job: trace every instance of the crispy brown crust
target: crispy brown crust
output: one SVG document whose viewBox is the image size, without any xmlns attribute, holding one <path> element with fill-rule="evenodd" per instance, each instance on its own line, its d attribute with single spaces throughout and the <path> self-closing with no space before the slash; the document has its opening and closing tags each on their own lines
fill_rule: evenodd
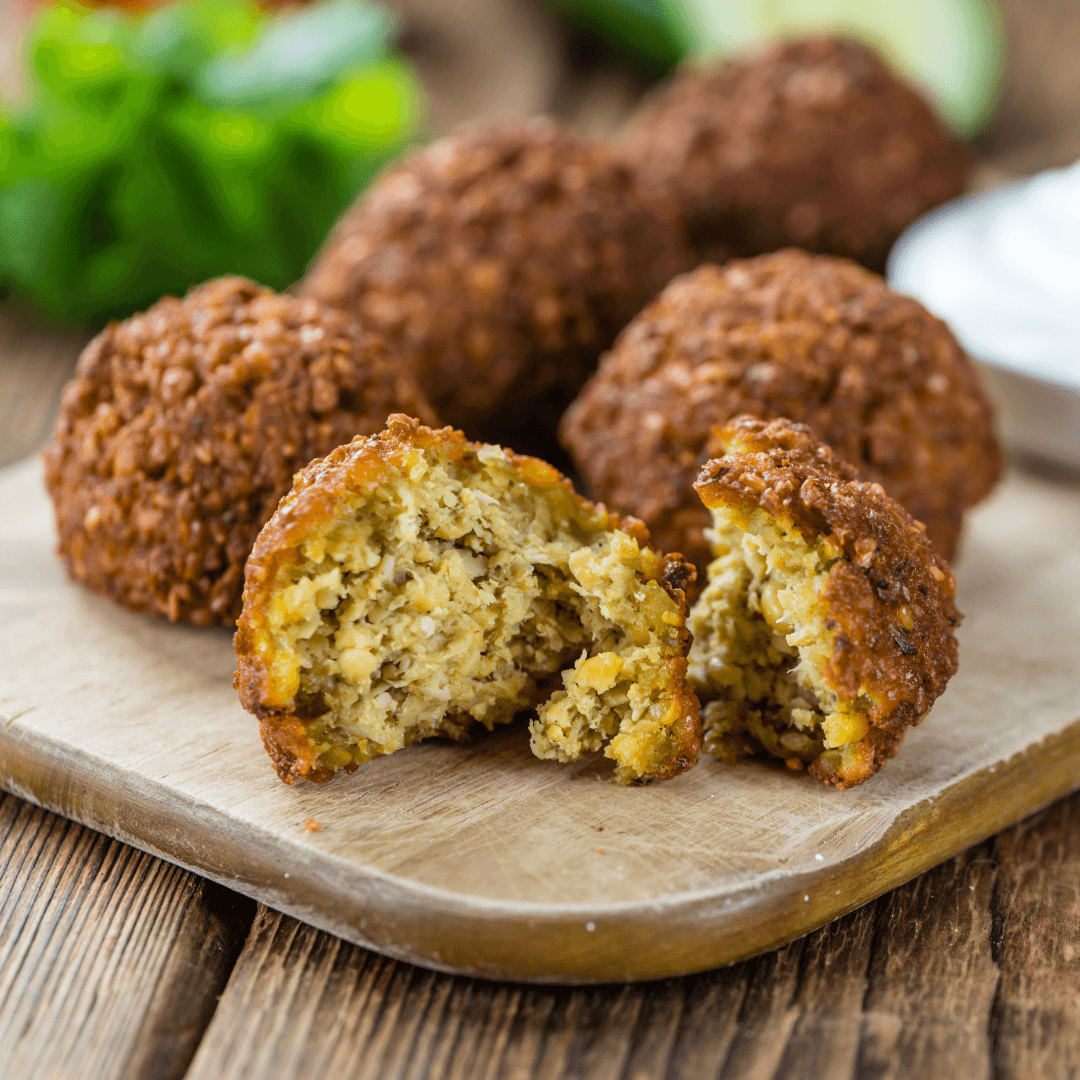
<svg viewBox="0 0 1080 1080">
<path fill-rule="evenodd" d="M 561 128 L 539 121 L 504 121 L 467 125 L 389 171 L 341 220 L 303 283 L 303 293 L 353 312 L 395 344 L 409 360 L 439 414 L 474 435 L 495 438 L 538 409 L 552 424 L 624 324 L 677 272 L 692 265 L 672 226 L 665 227 L 646 209 L 630 170 L 602 145 L 581 141 Z"/>
<path fill-rule="evenodd" d="M 962 192 L 971 159 L 961 143 L 943 126 L 927 103 L 864 45 L 838 38 L 812 38 L 775 44 L 757 56 L 733 62 L 712 73 L 682 73 L 639 116 L 623 138 L 624 150 L 656 205 L 681 221 L 698 260 L 758 254 L 790 245 L 850 257 L 880 271 L 895 239 L 917 216 Z"/>
<path fill-rule="evenodd" d="M 246 566 L 243 610 L 234 640 L 238 663 L 234 684 L 244 708 L 259 718 L 263 741 L 279 776 L 288 784 L 300 778 L 322 783 L 332 778 L 332 770 L 318 768 L 304 725 L 303 706 L 295 697 L 286 697 L 275 685 L 266 662 L 266 608 L 275 593 L 281 567 L 301 559 L 300 546 L 308 536 L 336 514 L 342 502 L 353 493 L 373 490 L 383 481 L 404 471 L 420 455 L 430 452 L 479 471 L 482 467 L 476 455 L 482 447 L 450 427 L 434 430 L 409 417 L 393 414 L 381 434 L 357 438 L 310 464 L 296 476 L 294 485 L 259 535 Z M 671 739 L 666 764 L 644 780 L 672 777 L 697 761 L 701 740 L 697 698 L 685 685 L 690 636 L 685 629 L 686 603 L 683 585 L 693 579 L 694 570 L 677 555 L 658 556 L 655 577 L 679 607 L 679 655 L 669 660 L 672 694 L 678 713 L 670 727 Z M 573 515 L 583 529 L 598 532 L 622 528 L 644 545 L 649 535 L 639 520 L 623 517 L 576 494 L 570 481 L 542 460 L 508 452 L 507 457 L 528 485 L 554 492 L 566 514 Z"/>
<path fill-rule="evenodd" d="M 644 519 L 659 547 L 683 552 L 701 568 L 709 559 L 702 531 L 709 521 L 691 486 L 701 463 L 716 454 L 709 441 L 712 428 L 741 413 L 798 420 L 923 521 L 937 550 L 948 559 L 954 552 L 965 510 L 989 492 L 1000 471 L 1001 454 L 993 433 L 991 407 L 974 367 L 946 326 L 915 301 L 892 292 L 880 278 L 845 260 L 790 250 L 717 267 L 706 265 L 673 281 L 625 330 L 563 420 L 560 434 L 594 496 Z"/>
<path fill-rule="evenodd" d="M 699 700 L 687 683 L 688 655 L 694 640 L 684 625 L 688 608 L 688 588 L 692 586 L 696 578 L 696 568 L 676 553 L 663 556 L 657 578 L 658 582 L 678 606 L 682 621 L 678 629 L 680 654 L 667 661 L 670 677 L 670 685 L 678 689 L 672 694 L 679 718 L 667 728 L 670 741 L 667 753 L 667 766 L 642 777 L 639 783 L 648 783 L 657 780 L 668 779 L 694 766 L 699 758 L 703 739 Z M 648 530 L 636 518 L 622 520 L 621 528 L 626 532 L 628 520 L 636 528 L 635 537 L 643 545 L 649 542 Z"/>
<path fill-rule="evenodd" d="M 699 699 L 686 683 L 688 664 L 687 655 L 693 639 L 683 627 L 680 631 L 680 640 L 683 654 L 667 661 L 672 686 L 678 688 L 673 694 L 673 701 L 679 717 L 667 728 L 669 743 L 666 749 L 667 765 L 642 777 L 638 782 L 644 784 L 659 780 L 669 779 L 693 767 L 699 759 L 703 739 Z M 685 612 L 685 597 L 680 610 Z"/>
<path fill-rule="evenodd" d="M 695 487 L 707 508 L 725 506 L 744 514 L 759 508 L 778 520 L 795 527 L 809 544 L 822 537 L 835 556 L 822 596 L 828 609 L 826 626 L 834 632 L 834 652 L 824 676 L 842 702 L 853 702 L 864 692 L 872 700 L 867 719 L 878 734 L 840 769 L 838 752 L 826 752 L 810 772 L 827 782 L 847 787 L 874 773 L 893 752 L 904 728 L 920 722 L 957 669 L 957 645 L 954 633 L 961 617 L 954 604 L 955 580 L 944 560 L 936 554 L 918 523 L 877 484 L 853 479 L 854 471 L 803 430 L 785 420 L 763 421 L 743 416 L 717 433 L 717 440 L 728 452 L 706 464 Z"/>
<path fill-rule="evenodd" d="M 847 761 L 838 760 L 836 756 L 823 755 L 810 764 L 807 770 L 814 778 L 839 790 L 844 790 L 863 783 L 883 767 L 886 761 L 896 755 L 906 731 L 892 733 L 872 728 L 858 745 L 859 753 L 851 755 L 853 760 Z"/>
<path fill-rule="evenodd" d="M 435 417 L 411 374 L 396 364 L 377 337 L 362 330 L 351 317 L 311 301 L 278 295 L 243 278 L 217 278 L 191 291 L 184 300 L 167 297 L 142 314 L 108 326 L 83 351 L 75 377 L 66 389 L 52 444 L 45 449 L 46 483 L 55 506 L 59 553 L 72 577 L 132 610 L 199 624 L 233 624 L 240 610 L 244 563 L 258 532 L 290 485 L 294 470 L 356 434 L 377 430 L 391 411 L 406 408 L 432 421 Z"/>
<path fill-rule="evenodd" d="M 685 560 L 681 554 L 673 553 L 664 557 L 658 579 L 665 590 L 678 604 L 684 604 L 689 590 L 697 579 L 697 569 Z M 649 541 L 649 532 L 637 519 L 623 519 L 622 527 L 626 532 L 626 520 L 632 521 L 640 527 L 640 535 L 634 536 L 643 544 Z"/>
<path fill-rule="evenodd" d="M 325 783 L 333 778 L 334 770 L 317 766 L 317 756 L 302 721 L 292 715 L 271 710 L 259 718 L 260 733 L 263 744 L 280 779 L 290 785 L 298 779 L 307 779 L 317 783 Z M 238 670 L 233 683 L 242 676 Z"/>
</svg>

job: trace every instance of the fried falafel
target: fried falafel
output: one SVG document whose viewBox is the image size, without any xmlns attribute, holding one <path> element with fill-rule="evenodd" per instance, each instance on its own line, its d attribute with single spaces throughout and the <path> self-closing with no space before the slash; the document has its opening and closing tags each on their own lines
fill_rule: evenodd
<svg viewBox="0 0 1080 1080">
<path fill-rule="evenodd" d="M 337 225 L 302 285 L 302 293 L 354 313 L 403 351 L 439 415 L 474 437 L 496 438 L 527 427 L 537 412 L 553 431 L 559 415 L 622 327 L 676 273 L 693 265 L 675 240 L 677 229 L 664 225 L 646 209 L 630 169 L 603 146 L 581 140 L 559 127 L 540 121 L 501 121 L 469 125 L 434 143 L 390 171 L 356 202 Z"/>
<path fill-rule="evenodd" d="M 934 551 L 918 523 L 877 484 L 859 481 L 856 470 L 813 439 L 803 425 L 741 417 L 716 432 L 721 455 L 706 464 L 695 487 L 714 518 L 709 582 L 687 620 L 694 638 L 688 679 L 701 698 L 706 750 L 729 761 L 751 753 L 770 755 L 841 789 L 864 782 L 894 754 L 907 728 L 920 722 L 957 669 L 955 581 L 945 562 Z"/>
<path fill-rule="evenodd" d="M 310 300 L 280 295 L 239 277 L 224 277 L 196 287 L 182 300 L 166 297 L 144 313 L 110 325 L 87 346 L 64 396 L 52 444 L 45 449 L 46 483 L 55 508 L 60 555 L 74 579 L 130 609 L 197 624 L 233 624 L 240 611 L 244 563 L 260 529 L 289 488 L 295 470 L 356 435 L 379 430 L 390 413 L 404 408 L 432 423 L 436 418 L 412 374 L 388 353 L 379 337 L 361 329 L 351 317 Z"/>
<path fill-rule="evenodd" d="M 523 710 L 536 709 L 530 726 L 532 750 L 538 757 L 563 761 L 600 749 L 616 763 L 615 780 L 633 784 L 671 776 L 695 764 L 701 743 L 697 699 L 686 688 L 685 582 L 695 571 L 680 558 L 651 551 L 644 528 L 585 501 L 547 462 L 472 442 L 450 428 L 434 431 L 405 416 L 392 416 L 384 433 L 355 440 L 305 469 L 260 535 L 246 569 L 244 607 L 235 641 L 238 660 L 236 683 L 244 707 L 259 718 L 264 744 L 282 780 L 328 781 L 338 772 L 431 736 L 465 737 L 471 729 L 505 724 Z"/>
<path fill-rule="evenodd" d="M 898 78 L 870 48 L 849 39 L 826 37 L 777 42 L 758 55 L 729 63 L 715 72 L 678 75 L 659 99 L 645 108 L 623 136 L 624 154 L 637 170 L 648 195 L 660 212 L 678 218 L 698 261 L 759 254 L 790 245 L 851 258 L 880 271 L 895 239 L 917 216 L 963 192 L 970 156 L 918 93 Z"/>
<path fill-rule="evenodd" d="M 923 524 L 938 553 L 949 559 L 955 551 L 965 510 L 987 494 L 1000 473 L 1001 453 L 993 433 L 992 410 L 976 370 L 946 325 L 914 300 L 895 293 L 879 277 L 846 260 L 789 250 L 717 267 L 707 264 L 677 279 L 626 328 L 564 418 L 560 433 L 593 497 L 643 519 L 661 549 L 678 550 L 703 568 L 709 553 L 702 531 L 710 521 L 692 487 L 698 468 L 716 453 L 709 443 L 712 428 L 741 413 L 802 422 L 868 480 L 877 482 Z"/>
</svg>

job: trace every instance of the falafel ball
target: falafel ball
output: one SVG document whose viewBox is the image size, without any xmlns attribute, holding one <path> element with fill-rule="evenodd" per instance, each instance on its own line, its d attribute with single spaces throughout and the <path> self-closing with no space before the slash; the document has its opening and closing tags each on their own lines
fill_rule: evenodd
<svg viewBox="0 0 1080 1080">
<path fill-rule="evenodd" d="M 643 519 L 663 550 L 678 550 L 702 567 L 709 554 L 702 532 L 709 518 L 691 487 L 701 463 L 716 454 L 709 442 L 711 429 L 740 413 L 802 422 L 869 480 L 878 482 L 920 522 L 941 556 L 953 557 L 965 510 L 987 494 L 1000 473 L 1001 453 L 993 433 L 991 406 L 974 367 L 948 328 L 914 300 L 895 293 L 879 277 L 846 260 L 789 250 L 717 267 L 707 264 L 677 279 L 627 327 L 563 420 L 561 435 L 593 497 Z"/>
<path fill-rule="evenodd" d="M 328 781 L 338 771 L 434 735 L 460 738 L 479 725 L 490 729 L 533 707 L 531 748 L 538 757 L 566 761 L 599 749 L 616 762 L 615 780 L 630 784 L 668 777 L 696 763 L 700 745 L 698 703 L 686 687 L 685 581 L 694 571 L 677 556 L 662 556 L 647 547 L 644 527 L 585 501 L 550 464 L 491 445 L 473 444 L 451 428 L 434 431 L 405 416 L 391 416 L 385 433 L 356 439 L 306 468 L 260 535 L 246 569 L 244 607 L 235 641 L 238 660 L 236 683 L 244 707 L 259 718 L 264 743 L 282 780 Z"/>
<path fill-rule="evenodd" d="M 440 416 L 474 436 L 496 438 L 526 423 L 539 410 L 553 432 L 560 414 L 624 324 L 678 272 L 693 264 L 676 243 L 677 230 L 658 221 L 645 207 L 630 170 L 608 150 L 543 121 L 501 121 L 469 125 L 434 143 L 385 175 L 344 215 L 302 284 L 302 293 L 354 313 L 402 350 Z"/>
<path fill-rule="evenodd" d="M 818 252 L 847 256 L 882 271 L 889 249 L 906 226 L 929 209 L 962 193 L 970 156 L 918 93 L 895 76 L 872 49 L 847 39 L 826 36 L 776 43 L 758 55 L 732 62 L 714 72 L 676 76 L 665 95 L 643 110 L 622 138 L 625 156 L 634 164 L 653 202 L 680 220 L 698 261 L 759 254 L 791 245 Z"/>
<path fill-rule="evenodd" d="M 741 417 L 717 432 L 722 455 L 706 464 L 695 487 L 713 516 L 711 561 L 706 589 L 694 605 L 688 623 L 694 638 L 688 679 L 701 698 L 706 750 L 729 761 L 748 754 L 768 754 L 841 789 L 864 782 L 894 754 L 907 728 L 922 720 L 957 669 L 955 582 L 945 562 L 934 551 L 917 522 L 877 484 L 858 481 L 856 471 L 814 440 L 803 425 Z"/>
<path fill-rule="evenodd" d="M 380 338 L 361 329 L 352 318 L 315 302 L 280 295 L 239 277 L 223 277 L 190 290 L 185 299 L 164 298 L 144 313 L 110 325 L 87 346 L 64 396 L 52 444 L 45 449 L 46 483 L 55 508 L 60 555 L 73 578 L 130 609 L 197 624 L 233 624 L 240 611 L 244 563 L 259 531 L 290 486 L 295 470 L 358 434 L 379 430 L 389 413 L 404 408 L 434 422 L 434 415 L 411 373 L 386 352 Z"/>
</svg>

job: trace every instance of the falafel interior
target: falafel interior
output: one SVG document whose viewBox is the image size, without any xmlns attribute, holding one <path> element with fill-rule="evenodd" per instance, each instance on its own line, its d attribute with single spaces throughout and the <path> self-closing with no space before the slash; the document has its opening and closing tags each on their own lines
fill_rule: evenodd
<svg viewBox="0 0 1080 1080">
<path fill-rule="evenodd" d="M 831 637 L 821 596 L 832 558 L 822 542 L 812 545 L 761 509 L 745 516 L 724 508 L 714 512 L 714 526 L 709 535 L 715 557 L 708 567 L 708 584 L 691 612 L 690 627 L 694 638 L 690 674 L 691 683 L 703 689 L 706 750 L 726 760 L 760 752 L 809 765 L 828 751 L 842 768 L 845 748 L 849 757 L 869 728 L 864 701 L 841 702 L 822 672 L 831 656 Z"/>
<path fill-rule="evenodd" d="M 244 706 L 259 716 L 265 744 L 282 779 L 329 780 L 337 771 L 437 734 L 459 739 L 478 724 L 489 730 L 532 708 L 531 749 L 538 757 L 566 761 L 600 749 L 615 762 L 618 782 L 640 782 L 672 775 L 694 764 L 701 743 L 696 700 L 685 687 L 686 651 L 684 578 L 693 572 L 679 557 L 664 557 L 646 546 L 643 526 L 621 520 L 581 498 L 551 465 L 494 446 L 472 444 L 450 428 L 434 432 L 403 416 L 393 416 L 383 435 L 357 439 L 307 468 L 260 537 L 248 566 L 244 610 L 239 623 L 237 684 Z"/>
<path fill-rule="evenodd" d="M 907 726 L 920 721 L 957 667 L 952 629 L 960 619 L 952 604 L 952 577 L 926 541 L 921 528 L 877 486 L 854 480 L 855 470 L 813 441 L 801 425 L 741 418 L 716 433 L 728 452 L 705 467 L 697 487 L 713 518 L 708 583 L 687 620 L 693 637 L 688 679 L 701 698 L 706 751 L 727 760 L 763 752 L 842 789 L 864 782 L 895 753 Z"/>
</svg>

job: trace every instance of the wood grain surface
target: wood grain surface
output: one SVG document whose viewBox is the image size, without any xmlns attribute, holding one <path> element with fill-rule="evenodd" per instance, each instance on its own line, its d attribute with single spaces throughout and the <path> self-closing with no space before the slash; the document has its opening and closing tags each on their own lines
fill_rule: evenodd
<svg viewBox="0 0 1080 1080">
<path fill-rule="evenodd" d="M 0 672 L 0 785 L 35 802 L 193 869 L 360 945 L 439 969 L 491 977 L 564 982 L 631 980 L 683 974 L 752 955 L 820 926 L 1007 825 L 1080 783 L 1080 484 L 1014 471 L 971 517 L 958 566 L 961 670 L 926 722 L 909 735 L 898 758 L 866 785 L 843 793 L 758 761 L 729 766 L 709 758 L 677 779 L 638 790 L 614 785 L 606 762 L 540 763 L 529 753 L 525 727 L 514 727 L 463 746 L 435 740 L 374 761 L 328 785 L 281 785 L 270 768 L 251 718 L 241 710 L 231 685 L 235 663 L 229 634 L 129 614 L 68 580 L 53 553 L 52 515 L 35 462 L 0 476 L 0 613 L 9 629 L 8 662 Z"/>
<path fill-rule="evenodd" d="M 325 1077 L 363 1080 L 558 1080 L 594 1077 L 645 1080 L 891 1077 L 1046 1079 L 1076 1075 L 1080 939 L 1076 892 L 1080 874 L 1080 795 L 1076 795 L 859 910 L 773 953 L 704 975 L 620 988 L 571 989 L 517 986 L 439 975 L 375 955 L 262 907 L 187 1076 L 195 1080 Z M 103 1039 L 95 1056 L 84 1056 L 86 1035 L 122 1021 L 114 1007 L 118 983 L 153 984 L 159 970 L 129 963 L 104 985 L 101 964 L 70 977 L 87 1001 L 102 993 L 77 1027 L 64 997 L 33 995 L 21 1009 L 30 1024 L 23 1045 L 50 1048 L 50 1062 L 79 1061 L 81 1068 L 10 1072 L 6 1076 L 116 1077 L 182 1075 L 187 1058 L 160 1054 L 156 1071 L 130 1072 L 113 1039 Z M 82 864 L 102 845 L 168 874 L 180 871 L 34 809 L 9 797 L 0 805 L 4 882 L 11 881 L 11 823 L 21 814 L 22 847 L 51 865 L 50 830 L 64 830 L 71 847 L 65 865 Z M 122 859 L 95 863 L 104 914 L 130 900 Z M 158 925 L 177 902 L 167 891 L 144 888 L 136 921 Z M 50 936 L 52 925 L 41 903 L 18 919 L 26 936 Z M 39 890 L 57 912 L 73 902 L 61 871 Z M 0 940 L 5 969 L 17 964 L 6 932 Z M 79 961 L 71 955 L 51 958 L 62 969 Z M 180 903 L 191 903 L 191 893 L 180 887 Z M 80 953 L 78 928 L 68 940 Z"/>
<path fill-rule="evenodd" d="M 340 1077 L 344 1080 L 444 1080 L 456 1077 L 515 1080 L 664 1078 L 668 1080 L 816 1080 L 820 1078 L 1050 1078 L 1076 1075 L 1080 978 L 1077 891 L 1080 874 L 1080 796 L 1075 796 L 820 930 L 767 955 L 704 975 L 620 988 L 545 988 L 445 977 L 382 958 L 263 907 L 189 1073 L 189 1080 Z M 1018 904 L 1019 892 L 1041 899 Z"/>
<path fill-rule="evenodd" d="M 11 797 L 0 794 L 0 878 L 9 885 L 0 894 L 0 1074 L 9 1078 L 120 1075 L 136 1080 L 182 1076 L 211 1017 L 251 921 L 248 902 L 210 882 Z M 64 1037 L 56 1038 L 61 1023 Z"/>
</svg>

